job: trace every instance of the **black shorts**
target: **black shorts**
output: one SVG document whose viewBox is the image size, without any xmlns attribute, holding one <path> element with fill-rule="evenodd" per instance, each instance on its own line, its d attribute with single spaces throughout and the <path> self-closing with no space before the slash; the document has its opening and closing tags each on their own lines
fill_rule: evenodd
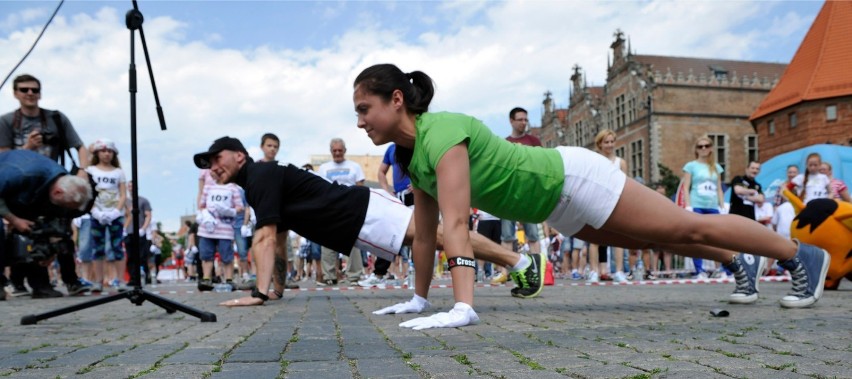
<svg viewBox="0 0 852 379">
<path fill-rule="evenodd" d="M 477 232 L 482 235 L 494 242 L 500 245 L 501 241 L 501 220 L 480 220 L 478 224 Z"/>
</svg>

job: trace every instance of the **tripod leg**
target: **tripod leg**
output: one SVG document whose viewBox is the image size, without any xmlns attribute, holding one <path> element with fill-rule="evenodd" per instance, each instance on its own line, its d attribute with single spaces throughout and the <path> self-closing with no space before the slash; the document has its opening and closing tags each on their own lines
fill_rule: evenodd
<svg viewBox="0 0 852 379">
<path fill-rule="evenodd" d="M 29 315 L 23 316 L 21 319 L 21 325 L 33 325 L 39 321 L 73 312 L 108 303 L 122 299 L 129 298 L 131 292 L 124 292 L 95 299 L 87 302 L 74 305 L 39 314 Z"/>
<path fill-rule="evenodd" d="M 167 310 L 172 309 L 171 313 L 176 310 L 193 316 L 198 318 L 203 322 L 217 322 L 216 316 L 214 313 L 198 310 L 183 304 L 178 303 L 147 291 L 142 290 L 141 292 L 143 297 L 147 300 Z"/>
</svg>

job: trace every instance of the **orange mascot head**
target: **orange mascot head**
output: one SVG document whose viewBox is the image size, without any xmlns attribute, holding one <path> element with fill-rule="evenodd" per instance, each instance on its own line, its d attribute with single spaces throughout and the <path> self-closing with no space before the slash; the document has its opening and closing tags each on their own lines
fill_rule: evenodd
<svg viewBox="0 0 852 379">
<path fill-rule="evenodd" d="M 825 283 L 825 289 L 837 289 L 843 276 L 852 281 L 852 203 L 830 199 L 813 199 L 805 206 L 801 199 L 785 188 L 783 192 L 798 214 L 791 226 L 791 237 L 824 249 L 831 255 L 831 261 Z"/>
</svg>

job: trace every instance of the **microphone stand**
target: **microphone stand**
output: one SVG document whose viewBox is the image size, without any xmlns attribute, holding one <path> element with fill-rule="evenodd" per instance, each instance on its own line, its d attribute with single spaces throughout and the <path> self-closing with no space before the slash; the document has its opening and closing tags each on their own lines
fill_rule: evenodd
<svg viewBox="0 0 852 379">
<path fill-rule="evenodd" d="M 131 156 L 132 161 L 131 166 L 133 187 L 132 192 L 132 220 L 133 229 L 129 236 L 128 269 L 130 273 L 132 289 L 78 304 L 39 314 L 22 316 L 21 325 L 32 325 L 42 320 L 54 317 L 123 299 L 127 299 L 139 307 L 146 300 L 162 308 L 169 314 L 179 311 L 198 318 L 203 322 L 216 322 L 216 315 L 210 312 L 202 311 L 143 290 L 140 272 L 141 265 L 148 262 L 141 262 L 140 239 L 139 204 L 137 166 L 136 99 L 137 86 L 135 62 L 135 30 L 139 30 L 141 40 L 155 99 L 161 130 L 166 130 L 166 125 L 157 92 L 152 69 L 142 26 L 144 19 L 142 14 L 138 9 L 137 0 L 132 0 L 133 8 L 126 13 L 126 25 L 130 32 L 130 55 L 129 78 L 130 106 Z"/>
</svg>

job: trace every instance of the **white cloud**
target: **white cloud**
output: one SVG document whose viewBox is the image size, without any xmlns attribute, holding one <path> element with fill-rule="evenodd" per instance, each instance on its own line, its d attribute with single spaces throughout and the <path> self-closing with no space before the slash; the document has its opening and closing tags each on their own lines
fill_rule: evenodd
<svg viewBox="0 0 852 379">
<path fill-rule="evenodd" d="M 356 126 L 351 100 L 352 81 L 360 70 L 375 63 L 393 62 L 405 71 L 422 70 L 436 80 L 437 94 L 431 109 L 465 112 L 484 120 L 499 134 L 508 134 L 507 113 L 514 105 L 528 108 L 536 125 L 545 91 L 551 90 L 558 105 L 566 106 L 572 65 L 581 64 L 591 83 L 603 84 L 612 33 L 619 27 L 630 37 L 634 50 L 647 54 L 757 59 L 749 55 L 756 45 L 802 33 L 810 21 L 794 12 L 780 16 L 775 23 L 790 26 L 782 32 L 747 28 L 747 24 L 771 7 L 771 3 L 717 2 L 448 2 L 437 14 L 426 15 L 434 28 L 405 42 L 400 32 L 383 28 L 381 21 L 366 13 L 355 29 L 339 32 L 328 29 L 330 45 L 297 50 L 271 48 L 275 45 L 259 39 L 252 49 L 217 48 L 223 37 L 212 31 L 196 31 L 201 40 L 187 38 L 194 25 L 169 17 L 147 18 L 144 26 L 168 130 L 160 132 L 144 58 L 137 36 L 136 57 L 138 84 L 137 102 L 140 189 L 151 201 L 158 219 L 168 228 L 177 228 L 177 215 L 193 208 L 198 175 L 190 160 L 193 153 L 205 150 L 214 139 L 226 134 L 243 139 L 252 156 L 260 158 L 259 139 L 264 132 L 274 132 L 283 140 L 279 159 L 301 165 L 313 154 L 325 154 L 331 137 L 344 137 L 350 154 L 382 154 L 385 147 L 375 147 Z M 130 167 L 128 91 L 129 33 L 124 24 L 124 14 L 109 6 L 91 14 L 59 15 L 35 51 L 17 73 L 30 72 L 43 80 L 43 107 L 64 110 L 87 143 L 104 136 L 118 142 L 124 167 Z M 0 67 L 12 67 L 37 36 L 45 10 L 8 14 L 0 26 L 14 30 L 0 36 Z M 347 10 L 344 2 L 325 4 L 323 17 L 336 18 Z M 6 89 L 0 96 L 0 113 L 18 107 Z M 418 9 L 388 4 L 389 10 Z M 746 25 L 747 32 L 732 32 Z"/>
</svg>

